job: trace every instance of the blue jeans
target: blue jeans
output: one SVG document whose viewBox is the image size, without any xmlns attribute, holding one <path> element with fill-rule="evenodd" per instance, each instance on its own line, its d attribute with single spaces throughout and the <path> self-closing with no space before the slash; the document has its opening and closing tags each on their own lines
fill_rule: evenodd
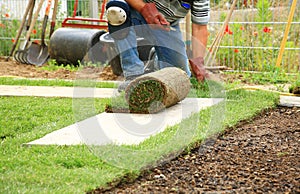
<svg viewBox="0 0 300 194">
<path fill-rule="evenodd" d="M 145 39 L 151 43 L 155 48 L 158 60 L 158 64 L 160 69 L 167 67 L 177 67 L 185 71 L 189 77 L 191 74 L 188 63 L 188 58 L 186 53 L 186 49 L 182 34 L 179 26 L 179 22 L 176 22 L 176 24 L 171 24 L 172 30 L 168 31 L 156 29 L 151 28 L 147 23 L 143 17 L 135 10 L 131 9 L 131 19 L 132 25 L 129 30 L 128 36 L 126 38 L 119 40 L 116 39 L 115 41 L 117 49 L 120 55 L 121 64 L 123 71 L 125 77 L 136 75 L 144 74 L 144 63 L 140 60 L 137 49 L 137 37 L 141 37 Z"/>
</svg>

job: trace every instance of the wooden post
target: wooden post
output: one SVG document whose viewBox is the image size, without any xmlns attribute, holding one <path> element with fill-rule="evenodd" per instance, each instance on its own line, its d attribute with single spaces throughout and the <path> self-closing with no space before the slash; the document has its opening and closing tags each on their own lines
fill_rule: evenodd
<svg viewBox="0 0 300 194">
<path fill-rule="evenodd" d="M 284 49 L 285 51 L 285 47 L 287 40 L 287 39 L 289 32 L 291 24 L 295 11 L 297 3 L 297 0 L 293 0 L 289 14 L 288 19 L 288 20 L 285 31 L 280 47 L 280 49 L 276 63 L 276 67 L 280 67 L 280 64 L 282 60 Z"/>
</svg>

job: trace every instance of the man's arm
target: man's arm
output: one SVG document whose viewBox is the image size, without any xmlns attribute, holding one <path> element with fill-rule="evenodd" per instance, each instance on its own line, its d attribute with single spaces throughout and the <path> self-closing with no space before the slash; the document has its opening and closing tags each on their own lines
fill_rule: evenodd
<svg viewBox="0 0 300 194">
<path fill-rule="evenodd" d="M 139 12 L 140 12 L 143 7 L 144 7 L 146 3 L 142 0 L 126 0 L 127 3 L 132 7 Z"/>
<path fill-rule="evenodd" d="M 141 0 L 126 0 L 127 3 L 136 10 L 143 16 L 147 23 L 151 25 L 152 28 L 157 28 L 169 31 L 169 23 L 165 18 L 157 9 L 155 3 L 146 3 Z"/>
<path fill-rule="evenodd" d="M 208 36 L 208 32 L 207 25 L 209 21 L 210 17 L 210 0 L 194 0 L 192 4 L 192 6 L 191 10 L 192 16 L 191 18 L 193 23 L 192 26 L 192 35 L 195 40 L 192 45 L 194 58 L 199 57 L 204 57 L 207 44 Z"/>
<path fill-rule="evenodd" d="M 209 33 L 208 32 L 207 25 L 202 25 L 193 23 L 192 26 L 192 37 L 196 40 L 192 41 L 193 58 L 200 57 L 204 57 L 206 49 L 208 37 Z"/>
<path fill-rule="evenodd" d="M 209 77 L 209 75 L 206 71 L 204 65 L 204 58 L 207 44 L 208 34 L 207 25 L 203 24 L 199 24 L 193 23 L 192 26 L 192 35 L 194 40 L 192 40 L 192 47 L 193 55 L 192 59 L 189 59 L 190 64 L 193 74 L 199 82 L 202 82 Z"/>
</svg>

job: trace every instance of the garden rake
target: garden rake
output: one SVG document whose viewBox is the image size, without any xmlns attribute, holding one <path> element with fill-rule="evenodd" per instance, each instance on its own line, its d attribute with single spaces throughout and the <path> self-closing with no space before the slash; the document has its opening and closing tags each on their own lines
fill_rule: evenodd
<svg viewBox="0 0 300 194">
<path fill-rule="evenodd" d="M 30 26 L 26 34 L 25 41 L 21 48 L 14 53 L 15 59 L 19 62 L 28 64 L 29 62 L 27 61 L 28 49 L 29 45 L 30 47 L 30 43 L 29 41 L 31 33 L 37 20 L 41 9 L 44 2 L 44 0 L 41 0 L 38 5 L 38 7 L 30 24 Z M 18 60 L 18 59 L 23 59 L 19 61 Z"/>
<path fill-rule="evenodd" d="M 224 32 L 229 23 L 231 17 L 237 2 L 237 0 L 234 0 L 230 8 L 230 10 L 224 21 L 222 26 L 216 37 L 212 43 L 210 47 L 208 53 L 207 51 L 204 57 L 205 65 L 206 70 L 207 69 L 214 69 L 213 64 L 222 39 L 224 35 Z"/>
<path fill-rule="evenodd" d="M 28 3 L 27 7 L 23 16 L 20 26 L 18 30 L 18 32 L 14 40 L 15 40 L 11 49 L 10 53 L 6 59 L 7 62 L 9 59 L 13 54 L 16 48 L 18 42 L 20 38 L 21 34 L 26 22 L 27 16 L 28 16 L 30 11 L 32 10 L 34 6 L 34 1 L 36 0 L 30 0 Z"/>
</svg>

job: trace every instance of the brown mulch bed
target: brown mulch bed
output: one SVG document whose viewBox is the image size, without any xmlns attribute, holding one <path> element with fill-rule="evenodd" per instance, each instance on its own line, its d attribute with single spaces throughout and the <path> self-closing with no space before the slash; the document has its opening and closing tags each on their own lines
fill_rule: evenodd
<svg viewBox="0 0 300 194">
<path fill-rule="evenodd" d="M 161 165 L 144 173 L 133 182 L 123 182 L 109 189 L 99 188 L 92 193 L 300 193 L 300 108 L 277 107 L 276 109 L 263 113 L 250 121 L 242 123 L 235 128 L 229 129 L 217 138 L 209 140 L 200 147 L 194 149 L 187 155 L 182 155 L 171 161 Z"/>
</svg>

